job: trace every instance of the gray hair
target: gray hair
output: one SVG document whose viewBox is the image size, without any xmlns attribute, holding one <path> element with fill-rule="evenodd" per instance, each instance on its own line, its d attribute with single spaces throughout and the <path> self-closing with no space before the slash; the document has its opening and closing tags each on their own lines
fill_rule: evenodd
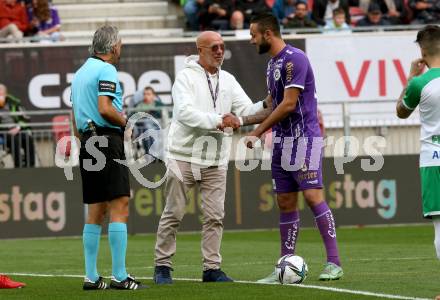
<svg viewBox="0 0 440 300">
<path fill-rule="evenodd" d="M 89 48 L 89 52 L 91 55 L 100 54 L 106 54 L 110 53 L 113 47 L 121 41 L 118 28 L 115 26 L 108 25 L 104 25 L 95 31 L 92 44 Z"/>
</svg>

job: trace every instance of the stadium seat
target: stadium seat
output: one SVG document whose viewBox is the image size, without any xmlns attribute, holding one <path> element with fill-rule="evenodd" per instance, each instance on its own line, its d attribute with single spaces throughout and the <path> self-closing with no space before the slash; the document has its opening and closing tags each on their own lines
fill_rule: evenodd
<svg viewBox="0 0 440 300">
<path fill-rule="evenodd" d="M 357 22 L 361 19 L 365 17 L 365 13 L 360 7 L 352 6 L 350 7 L 349 8 L 349 13 L 351 17 L 351 25 L 354 26 L 355 26 Z"/>
<path fill-rule="evenodd" d="M 62 138 L 66 136 L 70 136 L 71 135 L 70 126 L 70 116 L 68 115 L 60 115 L 53 117 L 52 121 L 53 123 L 52 127 L 52 131 L 54 135 L 54 139 L 56 143 Z M 56 148 L 58 150 L 57 154 L 60 155 L 64 155 L 69 158 L 71 151 L 71 143 L 69 140 L 66 144 Z"/>
</svg>

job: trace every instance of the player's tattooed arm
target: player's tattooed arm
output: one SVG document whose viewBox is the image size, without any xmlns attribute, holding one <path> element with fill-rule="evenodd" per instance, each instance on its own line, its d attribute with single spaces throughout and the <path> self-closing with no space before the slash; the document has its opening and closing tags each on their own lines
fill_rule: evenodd
<svg viewBox="0 0 440 300">
<path fill-rule="evenodd" d="M 421 58 L 414 60 L 411 64 L 411 66 L 409 76 L 407 81 L 407 85 L 403 90 L 400 96 L 396 106 L 396 113 L 399 118 L 404 119 L 408 118 L 414 110 L 415 109 L 411 109 L 404 104 L 403 100 L 407 91 L 408 87 L 409 84 L 413 77 L 415 77 L 421 75 L 426 67 L 426 63 L 423 58 Z"/>
<path fill-rule="evenodd" d="M 280 104 L 276 107 L 268 117 L 255 129 L 251 132 L 246 135 L 245 143 L 248 148 L 253 148 L 255 140 L 259 138 L 269 129 L 275 124 L 286 118 L 289 114 L 295 110 L 297 103 L 299 95 L 301 91 L 299 88 L 289 88 L 284 90 L 284 97 Z"/>
<path fill-rule="evenodd" d="M 241 117 L 242 119 L 242 125 L 244 126 L 248 125 L 259 124 L 265 120 L 271 113 L 273 109 L 272 108 L 272 99 L 270 95 L 269 95 L 263 100 L 264 102 L 264 106 L 265 108 L 261 111 L 253 115 L 245 116 Z"/>
<path fill-rule="evenodd" d="M 403 101 L 404 96 L 406 92 L 406 87 L 402 92 L 397 103 L 396 109 L 396 113 L 399 118 L 404 119 L 408 118 L 411 114 L 413 111 L 414 110 L 410 110 L 404 106 Z"/>
</svg>

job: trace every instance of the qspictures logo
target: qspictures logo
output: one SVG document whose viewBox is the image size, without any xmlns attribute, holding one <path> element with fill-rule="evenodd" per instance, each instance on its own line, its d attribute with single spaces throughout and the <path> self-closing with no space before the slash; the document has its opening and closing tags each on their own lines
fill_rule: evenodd
<svg viewBox="0 0 440 300">
<path fill-rule="evenodd" d="M 242 136 L 236 143 L 235 153 L 231 153 L 233 132 L 232 128 L 212 130 L 203 135 L 190 134 L 183 139 L 174 138 L 168 142 L 170 127 L 162 129 L 159 121 L 150 114 L 143 112 L 137 112 L 128 119 L 124 134 L 125 159 L 113 159 L 116 163 L 126 166 L 138 183 L 145 187 L 152 189 L 156 188 L 163 184 L 170 169 L 181 179 L 180 168 L 165 156 L 165 151 L 169 154 L 174 151 L 188 157 L 194 178 L 199 181 L 201 169 L 216 166 L 224 167 L 228 165 L 229 158 L 235 156 L 235 167 L 242 172 L 250 172 L 260 166 L 261 170 L 271 170 L 271 161 L 274 156 L 281 168 L 286 171 L 293 172 L 300 170 L 307 173 L 299 180 L 306 180 L 310 185 L 318 182 L 318 175 L 324 147 L 334 144 L 334 152 L 342 147 L 347 149 L 346 155 L 339 157 L 334 153 L 334 166 L 337 174 L 344 174 L 344 165 L 354 160 L 358 157 L 361 147 L 370 158 L 361 159 L 361 170 L 371 172 L 380 171 L 385 163 L 381 150 L 387 147 L 385 137 L 377 136 L 371 136 L 365 139 L 362 144 L 355 136 L 344 136 L 337 139 L 333 136 L 327 137 L 325 141 L 321 136 L 313 137 L 289 136 L 281 138 L 274 130 L 272 134 L 272 142 L 256 141 L 263 152 L 262 159 L 248 158 L 247 143 L 248 136 Z M 84 170 L 91 172 L 101 171 L 107 163 L 107 158 L 99 149 L 96 144 L 100 147 L 109 147 L 108 138 L 104 135 L 91 136 L 83 143 L 76 136 L 65 136 L 58 141 L 55 153 L 55 165 L 64 169 L 64 173 L 67 180 L 73 180 L 73 167 L 79 164 L 79 145 L 95 159 L 84 158 L 82 162 Z M 167 168 L 165 173 L 159 181 L 153 182 L 144 177 L 140 170 L 156 160 L 167 162 Z M 135 159 L 135 145 L 150 139 L 153 141 L 148 150 L 142 157 Z M 138 121 L 149 125 L 141 127 L 144 131 L 132 140 L 132 134 Z M 72 152 L 67 156 L 67 145 L 72 145 Z M 163 151 L 156 149 L 160 147 Z"/>
</svg>

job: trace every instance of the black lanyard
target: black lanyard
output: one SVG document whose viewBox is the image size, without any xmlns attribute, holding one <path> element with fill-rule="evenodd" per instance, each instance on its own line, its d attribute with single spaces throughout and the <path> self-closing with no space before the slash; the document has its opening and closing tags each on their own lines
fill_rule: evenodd
<svg viewBox="0 0 440 300">
<path fill-rule="evenodd" d="M 208 84 L 212 98 L 213 102 L 214 108 L 216 108 L 216 102 L 218 97 L 219 87 L 219 71 L 217 71 L 217 84 L 215 89 L 215 93 L 214 93 L 210 77 L 208 73 L 208 72 L 205 71 L 206 79 L 207 77 Z"/>
</svg>

